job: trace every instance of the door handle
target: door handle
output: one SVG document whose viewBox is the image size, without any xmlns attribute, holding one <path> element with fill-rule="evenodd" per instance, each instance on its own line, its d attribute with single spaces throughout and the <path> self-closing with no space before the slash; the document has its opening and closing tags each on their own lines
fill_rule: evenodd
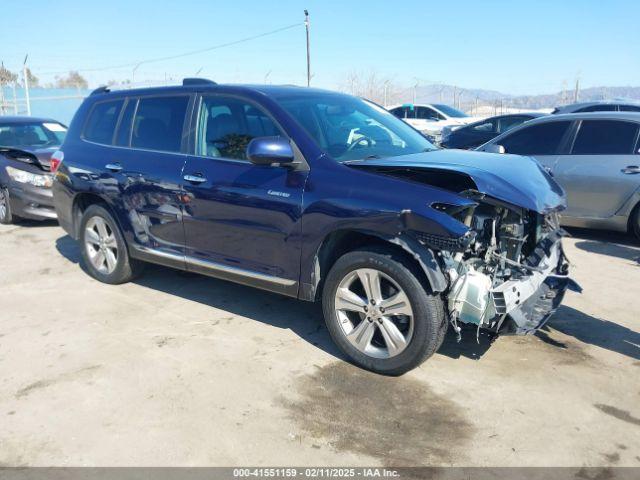
<svg viewBox="0 0 640 480">
<path fill-rule="evenodd" d="M 200 184 L 206 182 L 207 180 L 205 177 L 200 174 L 195 174 L 197 175 L 184 175 L 184 180 L 194 184 Z"/>
<path fill-rule="evenodd" d="M 105 168 L 110 171 L 115 173 L 116 172 L 120 172 L 123 168 L 120 163 L 111 163 L 106 165 L 105 164 Z"/>
<path fill-rule="evenodd" d="M 622 169 L 621 168 L 621 172 L 625 174 L 640 174 L 640 166 L 634 165 L 630 165 L 626 167 Z"/>
</svg>

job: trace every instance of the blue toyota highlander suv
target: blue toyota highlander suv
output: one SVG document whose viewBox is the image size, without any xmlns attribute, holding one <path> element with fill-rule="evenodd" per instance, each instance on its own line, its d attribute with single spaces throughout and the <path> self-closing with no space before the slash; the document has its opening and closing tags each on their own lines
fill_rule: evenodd
<svg viewBox="0 0 640 480">
<path fill-rule="evenodd" d="M 459 336 L 463 322 L 496 333 L 532 333 L 542 326 L 558 306 L 570 282 L 561 243 L 558 213 L 566 206 L 563 191 L 535 160 L 525 157 L 435 149 L 419 132 L 373 103 L 343 94 L 303 87 L 218 85 L 203 79 L 186 79 L 181 86 L 114 91 L 101 87 L 86 99 L 75 116 L 61 150 L 53 156 L 55 206 L 61 226 L 79 242 L 87 272 L 104 283 L 119 284 L 133 279 L 146 261 L 233 281 L 308 301 L 321 301 L 328 330 L 338 346 L 356 365 L 384 374 L 399 375 L 417 366 L 438 349 L 450 324 Z"/>
</svg>

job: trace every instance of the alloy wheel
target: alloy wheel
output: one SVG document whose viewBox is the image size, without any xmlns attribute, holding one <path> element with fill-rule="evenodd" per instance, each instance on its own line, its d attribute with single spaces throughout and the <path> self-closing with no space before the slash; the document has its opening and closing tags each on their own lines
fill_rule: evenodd
<svg viewBox="0 0 640 480">
<path fill-rule="evenodd" d="M 398 355 L 405 350 L 411 340 L 414 324 L 413 312 L 409 298 L 400 286 L 388 275 L 378 270 L 369 268 L 361 268 L 348 273 L 339 284 L 335 296 L 335 310 L 341 328 L 347 340 L 362 353 L 375 358 L 390 358 Z"/>
<path fill-rule="evenodd" d="M 1 188 L 0 191 L 0 218 L 5 218 L 7 214 L 7 199 L 5 193 Z"/>
<path fill-rule="evenodd" d="M 90 261 L 94 268 L 99 272 L 106 275 L 110 274 L 116 269 L 118 258 L 118 248 L 114 232 L 108 224 L 102 217 L 94 216 L 86 223 L 85 234 L 85 247 Z"/>
</svg>

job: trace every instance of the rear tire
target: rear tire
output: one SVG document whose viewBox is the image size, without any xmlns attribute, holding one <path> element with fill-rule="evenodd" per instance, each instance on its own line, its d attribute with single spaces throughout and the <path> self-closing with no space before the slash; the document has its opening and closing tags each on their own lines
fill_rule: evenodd
<svg viewBox="0 0 640 480">
<path fill-rule="evenodd" d="M 90 275 L 101 282 L 109 284 L 121 284 L 131 281 L 141 272 L 142 264 L 129 256 L 126 243 L 112 215 L 103 207 L 99 205 L 90 205 L 84 213 L 81 220 L 79 236 L 83 265 Z"/>
<path fill-rule="evenodd" d="M 334 341 L 343 353 L 356 365 L 380 374 L 397 376 L 403 374 L 419 365 L 433 354 L 441 345 L 446 329 L 444 307 L 442 299 L 428 290 L 420 280 L 420 271 L 405 257 L 385 248 L 370 247 L 345 254 L 337 260 L 327 276 L 322 295 L 323 308 L 326 325 Z"/>
<path fill-rule="evenodd" d="M 9 193 L 7 189 L 0 187 L 0 224 L 4 224 L 7 225 L 12 224 L 14 220 L 14 216 L 12 215 L 11 208 L 9 200 Z"/>
<path fill-rule="evenodd" d="M 630 231 L 635 237 L 637 241 L 640 241 L 640 203 L 635 208 L 632 214 L 630 221 Z"/>
</svg>

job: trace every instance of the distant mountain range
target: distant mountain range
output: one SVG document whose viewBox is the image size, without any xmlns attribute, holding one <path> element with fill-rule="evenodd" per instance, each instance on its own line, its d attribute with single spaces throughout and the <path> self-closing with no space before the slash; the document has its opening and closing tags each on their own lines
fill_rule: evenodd
<svg viewBox="0 0 640 480">
<path fill-rule="evenodd" d="M 551 94 L 533 95 L 512 95 L 492 90 L 459 88 L 452 85 L 440 84 L 420 86 L 416 89 L 416 103 L 436 103 L 440 102 L 452 105 L 454 104 L 454 97 L 459 100 L 460 106 L 464 108 L 473 105 L 477 100 L 479 105 L 495 104 L 501 102 L 506 106 L 518 108 L 529 108 L 534 109 L 549 108 L 568 103 L 573 103 L 575 90 L 571 89 Z M 640 101 L 640 87 L 592 87 L 579 90 L 579 101 L 588 101 L 618 99 Z"/>
</svg>

